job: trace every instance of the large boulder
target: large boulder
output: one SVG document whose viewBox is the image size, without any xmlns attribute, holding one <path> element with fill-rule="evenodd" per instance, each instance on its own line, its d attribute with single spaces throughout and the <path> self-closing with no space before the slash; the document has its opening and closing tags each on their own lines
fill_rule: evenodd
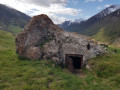
<svg viewBox="0 0 120 90">
<path fill-rule="evenodd" d="M 82 35 L 75 33 L 73 33 L 67 32 L 63 30 L 52 22 L 52 20 L 46 15 L 41 14 L 43 15 L 34 16 L 30 21 L 25 27 L 23 31 L 17 35 L 16 40 L 16 51 L 20 56 L 25 57 L 36 60 L 47 59 L 52 60 L 58 63 L 65 63 L 65 55 L 68 54 L 78 54 L 83 55 L 83 63 L 91 58 L 96 57 L 96 56 L 101 54 L 105 52 L 104 49 L 95 42 L 88 38 Z"/>
</svg>

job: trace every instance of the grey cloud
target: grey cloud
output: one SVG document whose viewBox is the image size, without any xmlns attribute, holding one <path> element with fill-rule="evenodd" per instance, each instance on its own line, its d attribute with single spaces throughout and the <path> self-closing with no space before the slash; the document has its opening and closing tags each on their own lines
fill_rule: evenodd
<svg viewBox="0 0 120 90">
<path fill-rule="evenodd" d="M 34 9 L 29 9 L 32 11 L 38 11 L 40 10 Z"/>
<path fill-rule="evenodd" d="M 32 9 L 24 11 L 29 15 L 30 15 L 35 12 L 40 10 L 35 9 Z"/>
<path fill-rule="evenodd" d="M 40 6 L 48 6 L 48 7 L 52 4 L 65 4 L 69 1 L 67 0 L 17 0 L 17 1 L 26 3 L 30 4 L 34 4 Z"/>
</svg>

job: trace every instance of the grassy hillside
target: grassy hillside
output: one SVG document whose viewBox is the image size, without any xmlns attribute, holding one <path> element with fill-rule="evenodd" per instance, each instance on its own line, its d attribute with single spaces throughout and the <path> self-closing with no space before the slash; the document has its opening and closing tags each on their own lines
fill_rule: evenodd
<svg viewBox="0 0 120 90">
<path fill-rule="evenodd" d="M 120 13 L 119 15 L 120 10 L 120 9 L 116 11 L 107 16 L 103 19 L 100 21 L 94 24 L 88 28 L 83 31 L 82 34 L 89 36 L 90 36 L 96 40 L 98 41 L 107 42 L 109 44 L 113 44 L 117 42 L 120 37 Z M 119 42 L 118 45 L 120 44 Z"/>
<path fill-rule="evenodd" d="M 24 29 L 18 26 L 10 25 L 9 24 L 8 29 L 9 29 L 11 33 L 17 34 L 23 30 Z"/>
<path fill-rule="evenodd" d="M 109 16 L 108 18 L 106 18 L 103 20 L 95 24 L 89 28 L 84 31 L 83 34 L 85 34 L 89 36 L 91 36 L 98 41 L 109 42 L 109 44 L 113 43 L 114 41 L 115 40 L 120 37 L 120 26 L 119 28 L 120 23 L 120 19 L 117 19 L 113 21 L 112 18 L 111 20 Z"/>
<path fill-rule="evenodd" d="M 72 32 L 77 32 L 84 35 L 89 36 L 96 40 L 96 41 L 105 42 L 103 43 L 113 44 L 120 47 L 120 9 L 117 10 L 109 14 L 104 16 L 105 12 L 109 11 L 110 8 L 116 7 L 116 5 L 114 5 L 110 6 L 111 7 L 105 9 L 99 13 L 85 21 L 82 22 L 78 24 L 72 24 L 67 26 L 66 23 L 64 26 L 64 23 L 61 27 L 65 30 Z"/>
<path fill-rule="evenodd" d="M 93 59 L 89 62 L 89 64 L 93 70 L 91 71 L 83 70 L 83 72 L 85 75 L 85 77 L 78 76 L 74 74 L 71 73 L 65 69 L 60 68 L 59 66 L 55 65 L 55 69 L 53 66 L 54 66 L 52 62 L 48 60 L 36 61 L 30 60 L 23 58 L 19 57 L 15 52 L 15 47 L 14 38 L 11 33 L 6 32 L 4 31 L 0 31 L 0 90 L 45 90 L 119 90 L 120 88 L 120 59 L 119 61 L 120 55 L 120 51 L 116 54 L 112 52 L 114 49 L 115 48 L 109 48 L 110 52 L 109 52 L 110 54 L 103 55 Z"/>
<path fill-rule="evenodd" d="M 25 24 L 29 21 L 31 17 L 21 12 L 9 7 L 5 5 L 0 4 L 0 30 L 3 30 L 11 32 L 16 34 L 17 33 L 21 31 L 22 29 L 23 27 L 24 29 Z"/>
</svg>

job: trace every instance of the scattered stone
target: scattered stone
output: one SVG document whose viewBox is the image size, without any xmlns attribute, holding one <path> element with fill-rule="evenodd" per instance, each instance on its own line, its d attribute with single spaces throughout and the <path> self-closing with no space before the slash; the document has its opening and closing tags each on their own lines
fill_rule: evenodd
<svg viewBox="0 0 120 90">
<path fill-rule="evenodd" d="M 87 70 L 91 71 L 91 69 L 89 65 L 85 65 L 87 66 L 85 67 Z"/>
</svg>

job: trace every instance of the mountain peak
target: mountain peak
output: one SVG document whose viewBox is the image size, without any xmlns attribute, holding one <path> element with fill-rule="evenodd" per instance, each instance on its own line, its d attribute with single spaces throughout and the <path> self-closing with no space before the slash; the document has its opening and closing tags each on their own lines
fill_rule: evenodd
<svg viewBox="0 0 120 90">
<path fill-rule="evenodd" d="M 102 18 L 115 11 L 119 9 L 120 9 L 120 5 L 112 5 L 102 11 L 96 15 L 98 19 L 99 18 Z"/>
<path fill-rule="evenodd" d="M 90 27 L 94 24 L 98 22 L 106 17 L 110 14 L 114 12 L 117 12 L 113 15 L 118 16 L 119 16 L 120 12 L 119 13 L 120 5 L 110 5 L 112 6 L 108 7 L 97 14 L 93 16 L 87 20 L 85 20 L 80 23 L 76 24 L 72 24 L 72 26 L 70 23 L 70 25 L 66 23 L 61 25 L 60 28 L 61 26 L 64 30 L 72 32 L 78 32 L 80 33 L 85 32 L 83 31 Z M 118 11 L 118 12 L 115 11 L 119 10 Z"/>
<path fill-rule="evenodd" d="M 80 18 L 78 19 L 73 20 L 65 21 L 62 23 L 58 25 L 62 28 L 64 27 L 68 27 L 72 25 L 76 25 L 81 23 L 82 22 L 86 20 L 82 18 Z"/>
<path fill-rule="evenodd" d="M 120 5 L 111 5 L 107 8 L 113 8 L 120 7 Z"/>
<path fill-rule="evenodd" d="M 106 9 L 110 10 L 112 12 L 117 11 L 115 10 L 120 9 L 120 5 L 112 5 Z"/>
</svg>

